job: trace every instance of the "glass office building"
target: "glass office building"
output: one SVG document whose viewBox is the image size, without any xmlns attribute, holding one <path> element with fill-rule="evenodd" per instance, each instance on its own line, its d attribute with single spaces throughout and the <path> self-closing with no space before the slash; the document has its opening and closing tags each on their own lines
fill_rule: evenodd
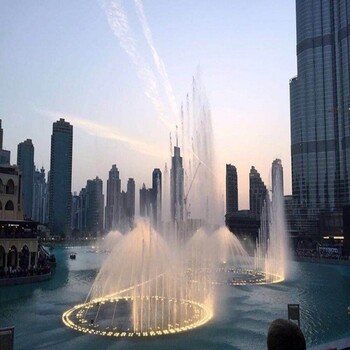
<svg viewBox="0 0 350 350">
<path fill-rule="evenodd" d="M 72 169 L 72 152 L 73 128 L 71 124 L 62 119 L 61 119 L 53 124 L 53 132 L 51 138 L 51 156 L 50 165 L 49 188 L 49 225 L 51 233 L 52 234 L 63 236 L 69 235 L 71 230 L 71 208 L 72 196 L 71 191 Z"/>
<path fill-rule="evenodd" d="M 350 1 L 344 0 L 327 1 L 323 0 L 296 0 L 297 38 L 297 77 L 290 80 L 291 120 L 292 189 L 294 198 L 298 206 L 305 207 L 310 214 L 316 214 L 322 211 L 331 211 L 339 209 L 349 202 L 350 142 L 350 91 L 349 87 L 350 67 L 350 53 L 349 49 L 350 41 Z"/>
</svg>

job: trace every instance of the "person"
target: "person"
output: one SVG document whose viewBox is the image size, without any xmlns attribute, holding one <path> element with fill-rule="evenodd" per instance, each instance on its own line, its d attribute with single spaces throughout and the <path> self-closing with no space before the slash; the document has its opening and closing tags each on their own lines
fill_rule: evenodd
<svg viewBox="0 0 350 350">
<path fill-rule="evenodd" d="M 303 334 L 299 327 L 296 324 L 289 320 L 283 319 L 275 319 L 270 325 L 267 336 L 267 350 L 306 350 L 306 342 Z"/>
</svg>

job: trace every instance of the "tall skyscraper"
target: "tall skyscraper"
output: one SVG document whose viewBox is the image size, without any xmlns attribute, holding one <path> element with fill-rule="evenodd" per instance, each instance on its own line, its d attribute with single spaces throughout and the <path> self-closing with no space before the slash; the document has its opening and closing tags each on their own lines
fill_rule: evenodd
<svg viewBox="0 0 350 350">
<path fill-rule="evenodd" d="M 170 205 L 171 211 L 171 218 L 172 222 L 178 224 L 183 221 L 184 217 L 184 170 L 182 164 L 182 158 L 180 154 L 180 148 L 176 146 L 174 148 L 174 155 L 172 158 L 172 166 L 170 172 L 170 183 L 171 201 Z"/>
<path fill-rule="evenodd" d="M 28 139 L 23 142 L 19 143 L 17 149 L 17 164 L 19 169 L 22 173 L 22 196 L 23 210 L 24 218 L 28 219 L 32 219 L 33 201 L 34 173 L 35 169 L 34 164 L 34 147 L 31 139 Z"/>
<path fill-rule="evenodd" d="M 284 187 L 283 172 L 283 168 L 282 163 L 280 159 L 275 159 L 272 163 L 272 189 L 277 188 L 281 189 L 282 196 L 284 196 Z M 275 184 L 276 181 L 280 183 Z"/>
<path fill-rule="evenodd" d="M 86 212 L 84 216 L 86 221 L 85 231 L 90 234 L 95 235 L 103 230 L 104 204 L 103 187 L 103 183 L 100 178 L 96 177 L 95 179 L 87 181 L 85 196 L 86 194 L 86 204 L 84 208 Z"/>
<path fill-rule="evenodd" d="M 76 231 L 80 231 L 79 220 L 81 214 L 80 209 L 81 211 L 80 204 L 81 202 L 80 197 L 75 191 L 74 194 L 72 196 L 72 209 L 71 224 L 73 237 L 78 235 L 78 232 Z"/>
<path fill-rule="evenodd" d="M 47 204 L 48 194 L 47 195 L 48 190 L 48 186 L 45 177 L 45 169 L 42 167 L 40 171 L 36 169 L 34 176 L 33 196 L 33 200 L 32 219 L 43 224 L 48 222 Z"/>
<path fill-rule="evenodd" d="M 135 214 L 135 182 L 133 178 L 129 178 L 128 181 L 127 185 L 126 200 L 126 214 L 128 218 L 130 223 L 133 221 Z"/>
<path fill-rule="evenodd" d="M 79 194 L 79 203 L 77 204 L 78 208 L 78 229 L 81 233 L 85 233 L 86 232 L 87 222 L 86 213 L 87 215 L 87 192 L 86 187 L 82 188 Z"/>
<path fill-rule="evenodd" d="M 350 100 L 350 53 L 349 49 L 350 29 L 350 4 L 348 0 L 338 0 L 330 1 L 318 0 L 314 1 L 302 0 L 296 0 L 297 44 L 297 77 L 290 80 L 292 181 L 293 198 L 298 206 L 306 208 L 309 214 L 339 209 L 350 202 Z"/>
<path fill-rule="evenodd" d="M 143 217 L 148 217 L 150 216 L 151 208 L 151 203 L 152 191 L 151 189 L 147 189 L 144 183 L 143 183 L 142 187 L 139 191 L 140 211 L 140 216 Z"/>
<path fill-rule="evenodd" d="M 162 211 L 162 173 L 160 169 L 156 167 L 153 171 L 152 176 L 152 202 L 153 218 L 154 224 L 157 228 L 160 221 L 161 223 L 162 217 L 161 218 Z"/>
<path fill-rule="evenodd" d="M 226 164 L 226 214 L 231 214 L 237 212 L 238 212 L 238 186 L 237 171 L 235 166 L 230 164 Z"/>
<path fill-rule="evenodd" d="M 107 182 L 107 196 L 105 212 L 105 227 L 107 231 L 114 230 L 118 228 L 120 212 L 120 201 L 121 185 L 121 181 L 119 177 L 119 173 L 118 169 L 114 163 L 111 169 L 109 172 L 109 176 Z"/>
<path fill-rule="evenodd" d="M 71 226 L 71 203 L 72 199 L 71 190 L 72 168 L 72 152 L 73 130 L 73 126 L 63 119 L 61 119 L 53 124 L 53 132 L 51 138 L 51 152 L 50 169 L 49 192 L 49 225 L 51 233 L 57 235 L 66 236 L 70 234 Z"/>
<path fill-rule="evenodd" d="M 267 188 L 262 180 L 260 175 L 253 165 L 250 170 L 249 179 L 250 187 L 249 192 L 250 210 L 251 214 L 258 218 L 260 217 L 262 208 L 267 195 Z"/>
</svg>

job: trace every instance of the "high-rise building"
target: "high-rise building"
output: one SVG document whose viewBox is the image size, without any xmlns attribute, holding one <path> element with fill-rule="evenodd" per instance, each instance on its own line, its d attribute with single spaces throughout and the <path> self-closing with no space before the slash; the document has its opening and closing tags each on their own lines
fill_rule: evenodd
<svg viewBox="0 0 350 350">
<path fill-rule="evenodd" d="M 249 185 L 250 183 L 249 193 L 250 211 L 252 215 L 258 218 L 260 217 L 262 208 L 267 196 L 267 188 L 262 180 L 260 175 L 253 165 L 250 170 L 249 179 Z"/>
<path fill-rule="evenodd" d="M 31 139 L 28 139 L 23 142 L 19 143 L 17 149 L 17 164 L 19 169 L 22 173 L 22 196 L 23 210 L 24 218 L 28 219 L 32 219 L 33 201 L 34 173 L 35 169 L 34 164 L 34 147 Z"/>
<path fill-rule="evenodd" d="M 84 189 L 83 187 L 79 193 L 79 203 L 77 204 L 78 208 L 78 227 L 77 227 L 81 234 L 82 233 L 86 233 L 87 221 L 86 215 L 87 211 L 86 209 L 87 207 L 87 195 L 86 186 Z"/>
<path fill-rule="evenodd" d="M 296 0 L 297 44 L 297 77 L 290 80 L 291 122 L 292 189 L 294 199 L 299 207 L 304 207 L 310 215 L 316 215 L 321 211 L 330 211 L 339 209 L 350 202 L 350 100 L 350 53 L 349 49 L 350 31 L 350 4 L 348 0 L 322 1 Z"/>
<path fill-rule="evenodd" d="M 140 205 L 140 216 L 143 217 L 149 217 L 150 215 L 151 209 L 151 205 L 152 189 L 147 189 L 144 183 L 143 183 L 142 187 L 139 192 L 140 196 L 139 195 Z"/>
<path fill-rule="evenodd" d="M 73 126 L 63 119 L 61 119 L 53 124 L 53 132 L 51 138 L 51 152 L 50 169 L 49 192 L 49 225 L 51 233 L 56 235 L 65 236 L 69 235 L 71 230 L 71 203 L 72 199 L 71 190 L 72 168 L 72 156 Z"/>
<path fill-rule="evenodd" d="M 95 179 L 87 181 L 85 196 L 86 194 L 86 204 L 84 208 L 86 212 L 85 214 L 86 222 L 85 231 L 90 234 L 95 235 L 103 230 L 104 204 L 103 188 L 103 184 L 102 180 L 97 177 Z"/>
<path fill-rule="evenodd" d="M 74 194 L 72 196 L 72 208 L 71 223 L 72 233 L 77 239 L 78 231 L 80 231 L 79 219 L 81 214 L 80 209 L 80 197 L 75 191 Z"/>
<path fill-rule="evenodd" d="M 32 219 L 43 224 L 48 222 L 47 202 L 48 198 L 48 186 L 45 177 L 45 169 L 42 167 L 40 171 L 36 169 L 34 175 L 33 198 Z"/>
<path fill-rule="evenodd" d="M 135 182 L 133 178 L 129 178 L 128 181 L 127 185 L 126 200 L 126 216 L 128 217 L 130 224 L 133 220 L 135 215 Z"/>
<path fill-rule="evenodd" d="M 104 209 L 104 205 L 103 184 L 102 180 L 97 177 L 95 179 L 87 180 L 86 188 L 82 188 L 78 197 L 75 193 L 72 197 L 73 202 L 72 207 L 72 221 L 71 225 L 75 235 L 79 234 L 84 235 L 95 236 L 103 230 Z"/>
<path fill-rule="evenodd" d="M 158 227 L 158 225 L 161 221 L 162 219 L 161 214 L 162 216 L 162 173 L 160 169 L 156 167 L 153 171 L 152 176 L 152 203 L 153 217 L 153 221 L 155 226 Z"/>
<path fill-rule="evenodd" d="M 119 177 L 119 173 L 118 169 L 114 163 L 111 169 L 109 172 L 109 176 L 107 182 L 107 195 L 105 213 L 105 227 L 107 231 L 114 230 L 118 228 L 120 217 L 119 219 L 120 213 L 120 201 L 121 185 L 121 181 Z"/>
<path fill-rule="evenodd" d="M 171 197 L 170 195 L 171 201 L 170 205 L 171 211 L 171 219 L 173 223 L 179 224 L 183 221 L 184 217 L 184 170 L 182 164 L 182 158 L 180 154 L 180 148 L 176 146 L 174 148 L 174 155 L 172 158 L 172 166 L 170 172 L 170 187 Z"/>
<path fill-rule="evenodd" d="M 226 214 L 231 214 L 237 212 L 238 212 L 238 186 L 237 171 L 235 166 L 230 164 L 226 164 Z"/>
<path fill-rule="evenodd" d="M 284 187 L 283 172 L 283 168 L 282 163 L 280 159 L 275 159 L 272 163 L 272 189 L 278 188 L 281 192 L 282 196 L 284 196 Z M 277 182 L 279 183 L 274 183 Z"/>
</svg>

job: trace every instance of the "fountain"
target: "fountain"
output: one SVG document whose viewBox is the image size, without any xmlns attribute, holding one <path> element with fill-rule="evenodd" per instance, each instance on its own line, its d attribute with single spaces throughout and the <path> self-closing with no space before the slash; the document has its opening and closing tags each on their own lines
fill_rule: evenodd
<svg viewBox="0 0 350 350">
<path fill-rule="evenodd" d="M 288 241 L 285 216 L 284 208 L 283 185 L 283 175 L 281 161 L 277 159 L 273 162 L 272 171 L 272 192 L 268 193 L 262 210 L 261 219 L 261 226 L 257 243 L 255 258 L 255 270 L 264 271 L 267 277 L 267 282 L 272 283 L 283 281 L 286 277 L 288 256 Z"/>
<path fill-rule="evenodd" d="M 157 200 L 157 222 L 152 223 L 154 216 L 150 214 L 150 219 L 137 219 L 133 228 L 127 234 L 112 233 L 106 240 L 111 251 L 102 266 L 84 303 L 75 306 L 63 314 L 62 319 L 68 327 L 85 333 L 114 337 L 136 337 L 163 336 L 187 331 L 203 325 L 213 317 L 213 309 L 215 289 L 222 285 L 254 285 L 279 282 L 284 279 L 286 249 L 285 228 L 283 208 L 283 189 L 281 189 L 281 172 L 273 171 L 273 181 L 272 199 L 267 198 L 262 215 L 261 226 L 255 258 L 248 255 L 235 235 L 225 227 L 219 227 L 223 217 L 220 213 L 215 174 L 214 157 L 210 111 L 206 97 L 200 85 L 200 78 L 193 80 L 192 96 L 186 96 L 186 112 L 181 107 L 181 130 L 183 158 L 181 157 L 177 131 L 171 170 L 166 169 L 163 174 L 163 185 L 162 202 L 167 204 L 160 209 L 160 201 Z"/>
<path fill-rule="evenodd" d="M 212 288 L 206 270 L 199 265 L 188 266 L 180 245 L 170 247 L 161 235 L 152 228 L 149 221 L 139 218 L 135 228 L 123 237 L 110 253 L 97 276 L 85 304 L 78 305 L 64 313 L 63 320 L 66 325 L 72 328 L 86 333 L 119 337 L 133 337 L 163 335 L 178 333 L 195 328 L 207 322 L 213 316 L 212 305 Z"/>
</svg>

